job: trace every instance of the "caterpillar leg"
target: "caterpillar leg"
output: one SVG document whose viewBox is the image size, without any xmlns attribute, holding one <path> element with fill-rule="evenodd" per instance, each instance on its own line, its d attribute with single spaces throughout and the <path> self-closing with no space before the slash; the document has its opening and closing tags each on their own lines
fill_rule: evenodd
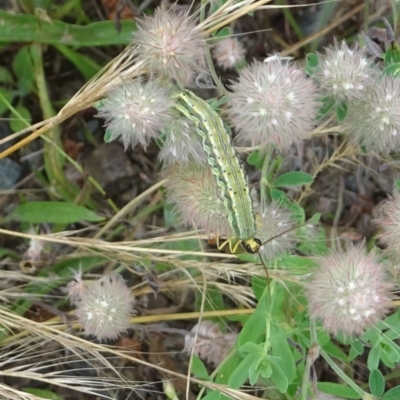
<svg viewBox="0 0 400 400">
<path fill-rule="evenodd" d="M 238 242 L 235 237 L 226 239 L 221 245 L 219 242 L 219 236 L 217 236 L 217 245 L 219 250 L 220 250 L 224 249 L 229 243 L 229 249 L 232 254 L 236 254 L 236 253 L 241 242 L 240 239 Z"/>
</svg>

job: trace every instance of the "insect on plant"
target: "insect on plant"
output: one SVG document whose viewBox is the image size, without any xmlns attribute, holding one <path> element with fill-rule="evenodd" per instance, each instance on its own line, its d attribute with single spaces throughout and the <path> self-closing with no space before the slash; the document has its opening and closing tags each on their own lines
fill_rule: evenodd
<svg viewBox="0 0 400 400">
<path fill-rule="evenodd" d="M 217 113 L 204 101 L 188 90 L 182 90 L 176 94 L 175 108 L 183 115 L 194 123 L 198 134 L 201 138 L 204 151 L 207 155 L 207 160 L 221 193 L 225 207 L 228 212 L 228 220 L 237 240 L 234 245 L 231 239 L 218 246 L 221 249 L 229 243 L 231 253 L 235 253 L 240 243 L 248 253 L 257 253 L 261 245 L 261 240 L 255 237 L 256 233 L 256 224 L 255 215 L 245 172 L 234 148 L 231 139 L 223 122 Z"/>
</svg>

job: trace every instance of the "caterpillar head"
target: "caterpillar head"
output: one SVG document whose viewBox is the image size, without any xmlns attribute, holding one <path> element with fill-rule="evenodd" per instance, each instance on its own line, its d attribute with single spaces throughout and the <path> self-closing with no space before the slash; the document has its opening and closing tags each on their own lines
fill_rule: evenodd
<svg viewBox="0 0 400 400">
<path fill-rule="evenodd" d="M 242 241 L 242 245 L 246 252 L 249 253 L 253 254 L 257 253 L 261 245 L 261 240 L 257 238 L 250 238 L 252 239 L 244 240 Z"/>
</svg>

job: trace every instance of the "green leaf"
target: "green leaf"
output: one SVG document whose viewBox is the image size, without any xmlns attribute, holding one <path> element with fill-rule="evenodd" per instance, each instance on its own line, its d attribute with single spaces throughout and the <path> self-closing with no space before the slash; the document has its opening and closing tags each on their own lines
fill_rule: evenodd
<svg viewBox="0 0 400 400">
<path fill-rule="evenodd" d="M 115 135 L 115 133 L 109 129 L 107 128 L 105 131 L 104 138 L 104 142 L 107 143 L 111 142 L 112 141 L 121 135 Z"/>
<path fill-rule="evenodd" d="M 316 68 L 319 64 L 319 59 L 317 54 L 313 53 L 308 53 L 306 57 L 307 66 L 312 69 Z"/>
<path fill-rule="evenodd" d="M 82 74 L 87 81 L 89 80 L 97 73 L 101 70 L 101 66 L 94 61 L 90 58 L 64 45 L 56 45 L 57 50 L 61 53 L 70 61 L 75 65 L 75 66 Z"/>
<path fill-rule="evenodd" d="M 349 387 L 339 384 L 327 382 L 319 382 L 317 385 L 318 390 L 319 390 L 325 393 L 335 396 L 348 399 L 360 399 L 361 397 L 356 391 Z"/>
<path fill-rule="evenodd" d="M 204 380 L 210 380 L 210 378 L 207 370 L 205 366 L 199 357 L 193 355 L 192 360 L 191 368 L 191 372 L 199 379 Z"/>
<path fill-rule="evenodd" d="M 384 59 L 385 67 L 400 62 L 400 46 L 396 43 L 398 42 L 392 41 L 386 50 L 384 55 Z"/>
<path fill-rule="evenodd" d="M 275 181 L 273 186 L 280 187 L 295 186 L 299 186 L 312 183 L 314 179 L 313 178 L 310 174 L 304 172 L 298 171 L 292 171 L 294 172 L 290 172 L 280 175 Z"/>
<path fill-rule="evenodd" d="M 260 348 L 260 344 L 257 344 L 252 342 L 248 342 L 244 344 L 239 348 L 239 352 L 248 354 L 257 355 L 257 356 L 263 353 L 263 350 L 261 346 Z"/>
<path fill-rule="evenodd" d="M 262 335 L 265 333 L 266 326 L 266 322 L 267 292 L 267 287 L 259 301 L 256 309 L 249 318 L 240 333 L 237 341 L 237 345 L 239 348 L 248 342 L 252 342 L 257 343 Z"/>
<path fill-rule="evenodd" d="M 49 390 L 44 389 L 28 388 L 22 388 L 23 392 L 31 394 L 44 399 L 57 400 L 64 400 L 64 398 L 54 393 Z"/>
<path fill-rule="evenodd" d="M 276 385 L 280 391 L 282 393 L 286 393 L 289 383 L 287 376 L 283 371 L 279 365 L 275 363 L 271 363 L 272 371 L 271 379 Z"/>
<path fill-rule="evenodd" d="M 34 75 L 32 60 L 28 47 L 25 46 L 20 49 L 14 58 L 12 63 L 12 67 L 17 79 L 18 85 L 18 90 L 20 95 L 24 96 L 32 91 L 34 82 Z M 4 27 L 0 23 L 0 38 L 2 38 L 1 32 Z M 2 13 L 0 10 L 0 21 Z"/>
<path fill-rule="evenodd" d="M 356 357 L 362 354 L 364 350 L 364 346 L 362 342 L 360 340 L 356 340 L 352 343 L 349 354 L 348 359 L 350 361 L 354 360 Z"/>
<path fill-rule="evenodd" d="M 383 74 L 395 77 L 398 77 L 400 74 L 400 63 L 398 62 L 393 64 L 392 64 L 383 69 Z"/>
<path fill-rule="evenodd" d="M 319 113 L 319 118 L 321 118 L 328 114 L 333 107 L 334 107 L 335 103 L 334 99 L 329 97 L 327 97 L 323 99 L 321 108 L 319 110 L 318 115 Z"/>
<path fill-rule="evenodd" d="M 308 219 L 307 223 L 312 225 L 316 224 L 320 221 L 321 217 L 321 213 L 317 212 L 318 213 L 315 213 L 312 217 Z"/>
<path fill-rule="evenodd" d="M 378 368 L 381 356 L 381 353 L 382 349 L 379 343 L 377 345 L 373 346 L 369 353 L 368 358 L 367 364 L 370 371 L 376 370 Z"/>
<path fill-rule="evenodd" d="M 29 110 L 24 106 L 20 104 L 20 105 L 16 106 L 15 111 L 19 114 L 13 113 L 9 123 L 10 127 L 13 132 L 17 132 L 25 128 L 30 125 L 31 121 L 31 115 Z"/>
<path fill-rule="evenodd" d="M 371 372 L 369 378 L 369 387 L 371 391 L 372 394 L 377 397 L 381 397 L 384 392 L 385 386 L 385 380 L 382 373 L 378 370 L 376 369 L 372 371 Z"/>
<path fill-rule="evenodd" d="M 281 359 L 275 363 L 279 367 L 286 377 L 287 385 L 292 382 L 296 374 L 296 368 L 295 361 L 294 357 L 287 340 L 284 337 L 279 340 L 271 340 L 272 352 L 273 355 Z M 276 334 L 280 331 L 283 332 L 279 325 L 274 328 L 274 334 Z M 285 392 L 287 388 L 286 385 Z"/>
<path fill-rule="evenodd" d="M 260 360 L 258 359 L 259 360 L 254 360 L 253 364 L 249 367 L 247 372 L 250 383 L 252 386 L 256 384 L 260 376 L 260 374 L 265 377 L 269 378 L 272 372 L 271 367 L 269 363 L 261 368 L 259 368 L 260 364 Z"/>
<path fill-rule="evenodd" d="M 17 260 L 20 258 L 20 254 L 17 252 L 10 249 L 0 247 L 0 259 L 4 258 L 5 257 L 10 257 L 13 259 Z"/>
<path fill-rule="evenodd" d="M 271 199 L 276 202 L 280 204 L 287 204 L 289 200 L 287 194 L 283 191 L 279 189 L 273 188 L 272 188 L 270 192 Z"/>
<path fill-rule="evenodd" d="M 268 281 L 267 281 L 265 276 L 261 276 L 253 275 L 251 279 L 251 286 L 254 294 L 258 302 L 261 298 L 265 291 L 267 287 Z"/>
<path fill-rule="evenodd" d="M 71 203 L 61 202 L 40 201 L 36 202 L 27 202 L 16 207 L 10 214 L 10 218 L 18 220 L 22 222 L 35 223 L 45 223 L 43 222 L 52 223 L 67 224 L 85 220 L 94 222 L 103 221 L 104 218 L 89 210 L 82 206 Z"/>
<path fill-rule="evenodd" d="M 232 374 L 240 364 L 242 362 L 243 358 L 239 356 L 238 352 L 234 352 L 234 353 L 224 360 L 224 362 L 218 368 L 218 372 L 216 376 L 215 377 L 215 383 L 226 385 L 229 383 L 229 380 Z"/>
<path fill-rule="evenodd" d="M 233 389 L 238 389 L 245 383 L 248 378 L 249 370 L 253 364 L 257 362 L 258 357 L 251 354 L 248 354 L 237 367 L 233 372 L 230 377 L 229 382 L 229 387 Z"/>
<path fill-rule="evenodd" d="M 14 81 L 14 80 L 11 73 L 4 67 L 0 66 L 0 83 L 13 83 Z"/>
<path fill-rule="evenodd" d="M 84 26 L 80 26 L 75 24 L 70 24 L 56 20 L 48 22 L 34 15 L 22 14 L 12 14 L 4 11 L 0 11 L 0 42 L 13 43 L 30 43 L 34 42 L 48 44 L 62 44 L 72 46 L 87 46 L 126 45 L 132 41 L 132 32 L 136 30 L 136 25 L 134 21 L 126 20 L 121 21 L 121 32 L 117 32 L 114 21 L 107 21 L 95 22 Z"/>
<path fill-rule="evenodd" d="M 3 88 L 0 88 L 0 114 L 2 114 L 7 110 L 9 109 L 9 104 L 11 104 L 16 94 L 16 93 Z"/>
<path fill-rule="evenodd" d="M 266 379 L 269 379 L 273 373 L 272 365 L 271 362 L 266 358 L 268 357 L 264 357 L 259 359 L 258 363 L 251 367 L 249 371 L 249 375 L 251 384 L 254 385 L 257 383 L 258 378 L 257 374 L 260 375 Z"/>
<path fill-rule="evenodd" d="M 218 31 L 215 37 L 219 38 L 223 38 L 228 37 L 231 35 L 231 31 L 229 27 L 225 27 Z"/>
<path fill-rule="evenodd" d="M 336 106 L 336 117 L 339 122 L 343 122 L 346 117 L 347 113 L 347 105 L 344 101 Z"/>
<path fill-rule="evenodd" d="M 382 400 L 396 400 L 400 399 L 400 385 L 393 388 L 388 391 L 383 395 Z"/>
<path fill-rule="evenodd" d="M 176 206 L 174 204 L 170 203 L 166 203 L 164 207 L 164 220 L 165 228 L 168 229 L 172 227 L 179 226 L 180 221 L 179 216 L 175 211 Z"/>
<path fill-rule="evenodd" d="M 333 341 L 329 340 L 324 346 L 323 344 L 323 348 L 329 355 L 345 362 L 347 361 L 347 354 L 337 345 L 331 342 Z"/>
<path fill-rule="evenodd" d="M 209 392 L 203 397 L 202 396 L 202 400 L 221 400 L 222 395 L 220 394 L 222 393 L 216 390 L 213 390 Z"/>
<path fill-rule="evenodd" d="M 248 156 L 247 161 L 248 164 L 254 166 L 256 169 L 261 170 L 265 159 L 265 157 L 259 150 L 253 152 Z"/>
<path fill-rule="evenodd" d="M 381 344 L 381 353 L 380 358 L 382 362 L 390 368 L 394 368 L 395 364 L 395 363 L 399 362 L 400 358 L 400 353 L 399 346 L 391 341 L 386 341 L 386 339 L 384 339 L 384 343 Z"/>
</svg>

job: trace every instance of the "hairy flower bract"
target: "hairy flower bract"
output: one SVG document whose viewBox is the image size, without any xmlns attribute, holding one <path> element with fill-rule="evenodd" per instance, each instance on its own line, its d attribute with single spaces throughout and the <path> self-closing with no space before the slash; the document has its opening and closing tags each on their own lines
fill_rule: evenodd
<svg viewBox="0 0 400 400">
<path fill-rule="evenodd" d="M 159 7 L 155 12 L 153 16 L 146 16 L 141 20 L 137 20 L 137 24 L 138 30 L 135 34 L 134 40 L 138 45 L 137 52 L 138 60 L 142 61 L 144 66 L 151 75 L 158 75 L 176 80 L 179 83 L 183 84 L 188 82 L 190 77 L 197 73 L 203 72 L 205 68 L 205 49 L 207 45 L 205 36 L 201 30 L 197 29 L 195 21 L 187 12 L 176 13 L 172 7 L 168 12 Z"/>
<path fill-rule="evenodd" d="M 332 46 L 327 48 L 325 54 L 319 54 L 319 63 L 315 70 L 315 74 L 313 76 L 325 94 L 331 96 L 338 102 L 347 101 L 357 99 L 362 97 L 366 88 L 374 84 L 377 74 L 376 70 L 371 67 L 372 63 L 365 55 L 365 51 L 357 47 L 350 49 L 344 40 L 340 45 L 336 43 Z"/>
<path fill-rule="evenodd" d="M 294 231 L 295 222 L 290 212 L 274 203 L 267 205 L 258 205 L 255 209 L 256 216 L 257 232 L 256 236 L 264 243 L 260 248 L 260 253 L 263 258 L 268 259 L 272 259 L 295 248 L 295 229 Z"/>
<path fill-rule="evenodd" d="M 206 166 L 207 160 L 206 154 L 203 148 L 195 127 L 191 121 L 177 116 L 171 124 L 164 128 L 165 138 L 159 157 L 166 165 L 171 164 L 185 164 L 191 161 Z"/>
<path fill-rule="evenodd" d="M 173 102 L 170 98 L 168 89 L 158 85 L 154 81 L 144 82 L 138 80 L 134 80 L 112 89 L 104 101 L 98 114 L 98 116 L 105 119 L 107 128 L 110 134 L 110 140 L 120 137 L 126 149 L 130 145 L 135 145 L 139 143 L 145 147 L 147 146 L 150 140 L 158 135 L 159 131 L 163 129 L 172 119 L 173 114 L 172 109 Z"/>
<path fill-rule="evenodd" d="M 112 274 L 95 281 L 95 280 L 82 281 L 78 273 L 78 279 L 68 285 L 68 295 L 71 301 L 76 307 L 76 315 L 79 322 L 82 326 L 86 335 L 93 335 L 99 340 L 114 339 L 118 338 L 122 332 L 126 331 L 130 324 L 130 319 L 134 312 L 132 308 L 134 301 L 129 289 L 126 285 L 124 280 L 120 275 Z"/>
<path fill-rule="evenodd" d="M 224 38 L 216 43 L 213 49 L 212 54 L 216 61 L 218 66 L 225 70 L 232 68 L 243 60 L 246 53 L 246 50 L 242 43 L 236 38 Z"/>
<path fill-rule="evenodd" d="M 238 140 L 244 142 L 249 142 L 253 145 L 267 146 L 271 145 L 279 149 L 286 149 L 294 143 L 306 138 L 313 127 L 316 118 L 319 105 L 316 86 L 312 80 L 307 78 L 306 74 L 300 69 L 289 63 L 284 63 L 278 58 L 266 63 L 255 62 L 250 66 L 242 70 L 239 80 L 231 85 L 232 92 L 228 96 L 228 115 L 231 122 L 239 131 Z"/>
<path fill-rule="evenodd" d="M 228 219 L 228 212 L 220 195 L 220 190 L 212 173 L 208 166 L 202 167 L 194 163 L 187 163 L 184 167 L 177 165 L 172 165 L 166 168 L 164 175 L 168 180 L 166 184 L 167 192 L 167 201 L 175 203 L 176 209 L 185 225 L 190 225 L 196 228 L 204 229 L 208 234 L 217 234 L 227 236 L 232 236 L 232 231 Z"/>
<path fill-rule="evenodd" d="M 400 146 L 400 79 L 390 76 L 386 76 L 376 81 L 375 85 L 367 88 L 362 98 L 349 104 L 347 115 L 344 123 L 346 131 L 351 141 L 366 147 L 367 150 L 373 150 L 379 152 L 384 152 L 397 151 Z"/>
<path fill-rule="evenodd" d="M 387 246 L 387 252 L 395 257 L 398 263 L 400 259 L 400 194 L 397 190 L 393 192 L 393 197 L 387 200 L 380 209 L 378 218 L 374 220 L 376 224 L 382 231 L 379 235 L 380 240 Z"/>
<path fill-rule="evenodd" d="M 318 266 L 307 286 L 307 295 L 310 316 L 315 319 L 320 319 L 325 330 L 335 335 L 341 332 L 347 336 L 360 335 L 367 329 L 373 326 L 389 311 L 392 285 L 385 281 L 385 273 L 383 265 L 378 263 L 373 253 L 366 253 L 364 246 L 355 247 L 351 246 L 346 251 L 340 250 L 332 250 L 328 256 L 320 257 L 318 261 Z"/>
<path fill-rule="evenodd" d="M 216 366 L 222 362 L 232 348 L 238 336 L 238 333 L 222 333 L 218 325 L 213 323 L 210 321 L 203 321 L 196 324 L 192 329 L 185 337 L 185 346 L 184 351 L 187 353 L 193 353 L 202 359 Z"/>
</svg>

